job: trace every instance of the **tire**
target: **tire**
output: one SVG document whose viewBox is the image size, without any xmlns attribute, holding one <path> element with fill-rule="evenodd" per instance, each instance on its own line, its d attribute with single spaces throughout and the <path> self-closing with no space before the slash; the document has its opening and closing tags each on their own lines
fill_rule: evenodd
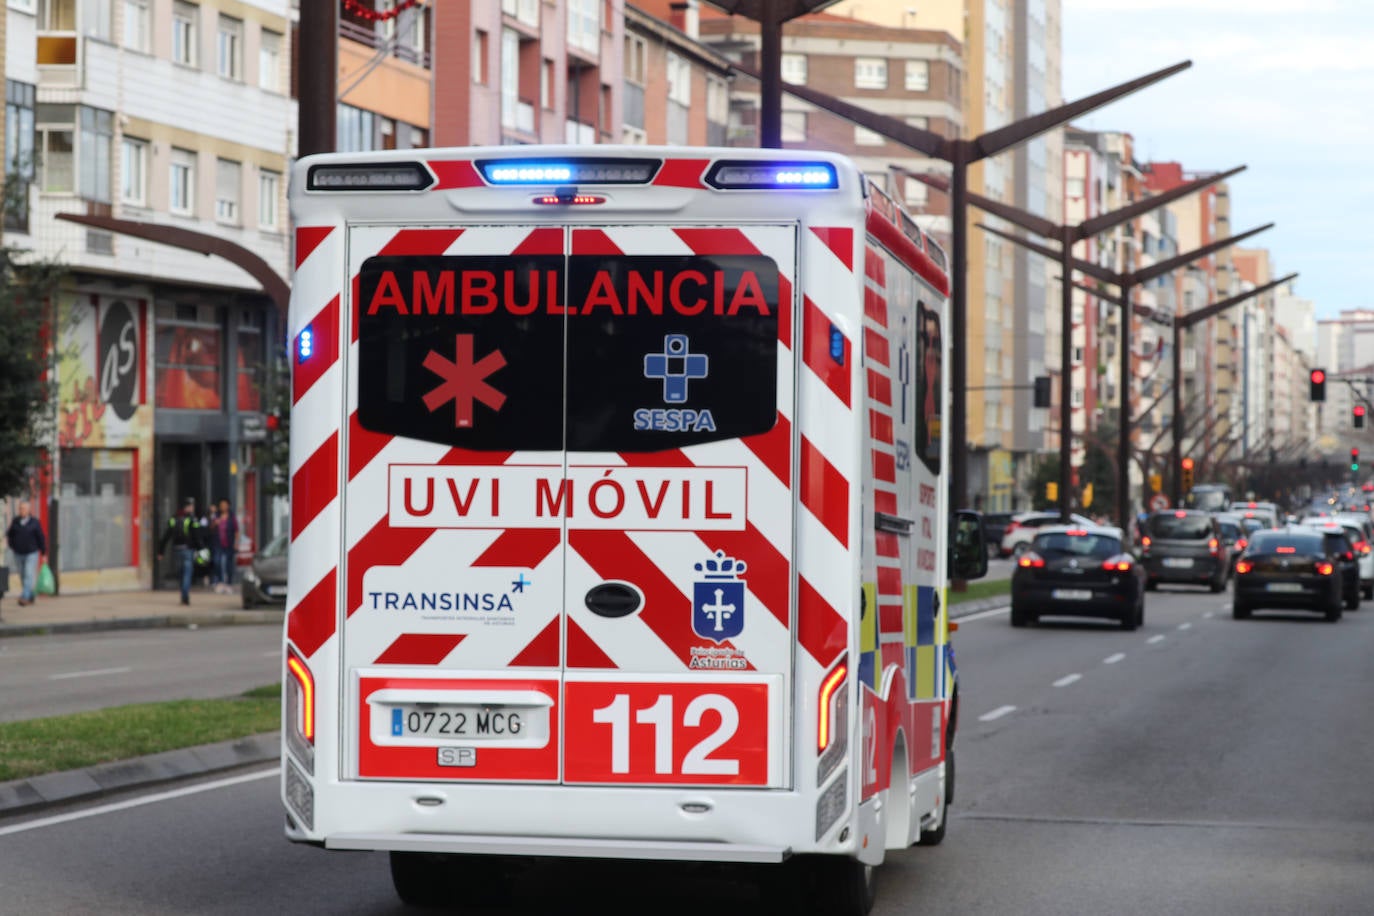
<svg viewBox="0 0 1374 916">
<path fill-rule="evenodd" d="M 1224 570 L 1219 577 L 1213 580 L 1208 584 L 1212 593 L 1220 593 L 1226 589 L 1227 579 Z"/>
<path fill-rule="evenodd" d="M 877 890 L 877 876 L 876 869 L 850 857 L 833 855 L 802 856 L 810 879 L 809 888 L 813 911 L 831 916 L 868 916 L 876 900 Z"/>
<path fill-rule="evenodd" d="M 408 905 L 423 908 L 450 908 L 467 905 L 498 906 L 509 901 L 510 884 L 506 860 L 492 856 L 472 856 L 392 851 L 389 855 L 393 885 L 400 899 Z M 479 889 L 474 897 L 473 888 Z"/>
<path fill-rule="evenodd" d="M 1372 583 L 1367 587 L 1362 586 L 1362 592 L 1364 600 L 1374 600 L 1374 583 Z"/>
<path fill-rule="evenodd" d="M 1137 606 L 1133 606 L 1124 612 L 1119 621 L 1120 628 L 1125 631 L 1133 631 L 1137 629 L 1139 625 L 1139 610 Z"/>
<path fill-rule="evenodd" d="M 1245 620 L 1251 618 L 1251 608 L 1238 598 L 1233 601 L 1232 614 L 1234 620 Z"/>
<path fill-rule="evenodd" d="M 252 610 L 257 604 L 246 594 L 242 596 L 242 607 L 246 610 Z"/>
<path fill-rule="evenodd" d="M 1156 591 L 1158 587 L 1158 582 L 1153 580 L 1147 580 L 1145 587 L 1146 591 Z"/>
<path fill-rule="evenodd" d="M 1013 603 L 1011 607 L 1010 616 L 1011 627 L 1022 628 L 1026 626 L 1028 621 L 1028 617 L 1027 613 L 1024 609 Z"/>
<path fill-rule="evenodd" d="M 1360 593 L 1358 587 L 1354 592 L 1345 598 L 1343 604 L 1345 610 L 1358 610 L 1360 603 Z"/>
<path fill-rule="evenodd" d="M 944 791 L 942 795 L 940 825 L 932 830 L 922 830 L 916 844 L 922 846 L 935 846 L 940 844 L 945 836 L 948 819 L 949 806 L 953 796 L 955 776 L 955 759 L 954 750 L 952 746 L 946 748 L 946 758 L 944 764 Z"/>
<path fill-rule="evenodd" d="M 1325 620 L 1328 622 L 1336 622 L 1342 619 L 1343 613 L 1343 608 L 1340 603 L 1328 608 L 1325 613 Z"/>
</svg>

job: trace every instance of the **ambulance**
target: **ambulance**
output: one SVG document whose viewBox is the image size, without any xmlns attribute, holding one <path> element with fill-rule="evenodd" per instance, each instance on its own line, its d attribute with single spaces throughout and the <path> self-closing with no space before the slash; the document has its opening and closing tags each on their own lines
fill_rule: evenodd
<svg viewBox="0 0 1374 916">
<path fill-rule="evenodd" d="M 953 788 L 958 698 L 947 616 L 947 580 L 986 572 L 980 518 L 948 504 L 948 268 L 944 251 L 846 157 L 817 152 L 687 147 L 523 146 L 318 155 L 297 162 L 290 182 L 296 265 L 289 317 L 291 378 L 289 591 L 285 626 L 282 791 L 288 839 L 334 850 L 388 850 L 396 891 L 410 904 L 454 904 L 489 895 L 506 873 L 492 865 L 551 857 L 763 864 L 827 914 L 866 914 L 875 900 L 875 869 L 889 853 L 942 839 Z"/>
</svg>

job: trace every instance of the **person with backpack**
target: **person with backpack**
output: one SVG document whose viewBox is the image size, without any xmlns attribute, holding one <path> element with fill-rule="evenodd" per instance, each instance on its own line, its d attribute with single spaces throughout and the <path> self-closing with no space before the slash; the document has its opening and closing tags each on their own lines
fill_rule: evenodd
<svg viewBox="0 0 1374 916">
<path fill-rule="evenodd" d="M 188 605 L 196 552 L 202 548 L 203 532 L 195 508 L 195 498 L 188 497 L 179 513 L 171 517 L 159 540 L 157 557 L 161 560 L 169 544 L 176 550 L 175 556 L 180 579 L 181 605 Z"/>
<path fill-rule="evenodd" d="M 46 542 L 42 525 L 31 513 L 31 504 L 26 498 L 18 502 L 17 513 L 7 531 L 8 545 L 14 553 L 21 580 L 21 595 L 17 603 L 22 606 L 34 604 L 36 595 L 36 585 L 40 558 L 46 551 Z"/>
</svg>

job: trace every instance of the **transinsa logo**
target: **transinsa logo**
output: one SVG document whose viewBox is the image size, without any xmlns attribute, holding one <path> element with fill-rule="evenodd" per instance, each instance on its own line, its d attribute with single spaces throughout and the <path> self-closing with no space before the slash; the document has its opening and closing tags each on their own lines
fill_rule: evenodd
<svg viewBox="0 0 1374 916">
<path fill-rule="evenodd" d="M 514 612 L 515 608 L 508 594 L 492 592 L 416 592 L 372 591 L 368 593 L 371 609 L 389 611 L 452 612 L 499 615 Z"/>
</svg>

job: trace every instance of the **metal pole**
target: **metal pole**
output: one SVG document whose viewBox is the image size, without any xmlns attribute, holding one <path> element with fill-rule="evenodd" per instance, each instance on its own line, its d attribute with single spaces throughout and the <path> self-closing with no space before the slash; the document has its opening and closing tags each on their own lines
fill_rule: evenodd
<svg viewBox="0 0 1374 916">
<path fill-rule="evenodd" d="M 782 23 L 778 14 L 778 0 L 762 0 L 760 16 L 760 148 L 781 148 L 781 106 L 782 100 L 781 67 Z"/>
<path fill-rule="evenodd" d="M 1069 491 L 1071 479 L 1072 433 L 1071 423 L 1072 319 L 1072 250 L 1076 227 L 1060 226 L 1061 310 L 1061 368 L 1060 403 L 1060 476 L 1059 508 L 1062 522 L 1069 523 L 1071 505 Z"/>
<path fill-rule="evenodd" d="M 967 487 L 967 443 L 966 422 L 967 400 L 967 317 L 966 304 L 967 246 L 967 173 L 968 151 L 963 141 L 954 144 L 951 166 L 950 200 L 952 225 L 949 281 L 950 285 L 951 389 L 951 415 L 948 422 L 951 494 L 951 510 L 969 507 Z"/>
<path fill-rule="evenodd" d="M 337 142 L 337 89 L 339 4 L 328 0 L 306 0 L 300 7 L 298 98 L 298 150 L 300 156 L 335 151 Z"/>
<path fill-rule="evenodd" d="M 1118 473 L 1119 482 L 1118 497 L 1118 511 L 1119 521 L 1125 536 L 1129 539 L 1131 512 L 1129 462 L 1131 446 L 1131 409 L 1130 390 L 1131 368 L 1131 323 L 1133 319 L 1132 283 L 1130 279 L 1121 286 L 1121 319 L 1120 342 L 1119 410 Z"/>
<path fill-rule="evenodd" d="M 1172 394 L 1173 406 L 1172 427 L 1173 431 L 1170 458 L 1172 468 L 1170 488 L 1171 504 L 1176 507 L 1182 504 L 1181 471 L 1183 428 L 1182 405 L 1181 347 L 1184 330 L 1176 319 L 1174 323 L 1174 335 L 1172 360 L 1173 378 L 1173 390 Z"/>
</svg>

